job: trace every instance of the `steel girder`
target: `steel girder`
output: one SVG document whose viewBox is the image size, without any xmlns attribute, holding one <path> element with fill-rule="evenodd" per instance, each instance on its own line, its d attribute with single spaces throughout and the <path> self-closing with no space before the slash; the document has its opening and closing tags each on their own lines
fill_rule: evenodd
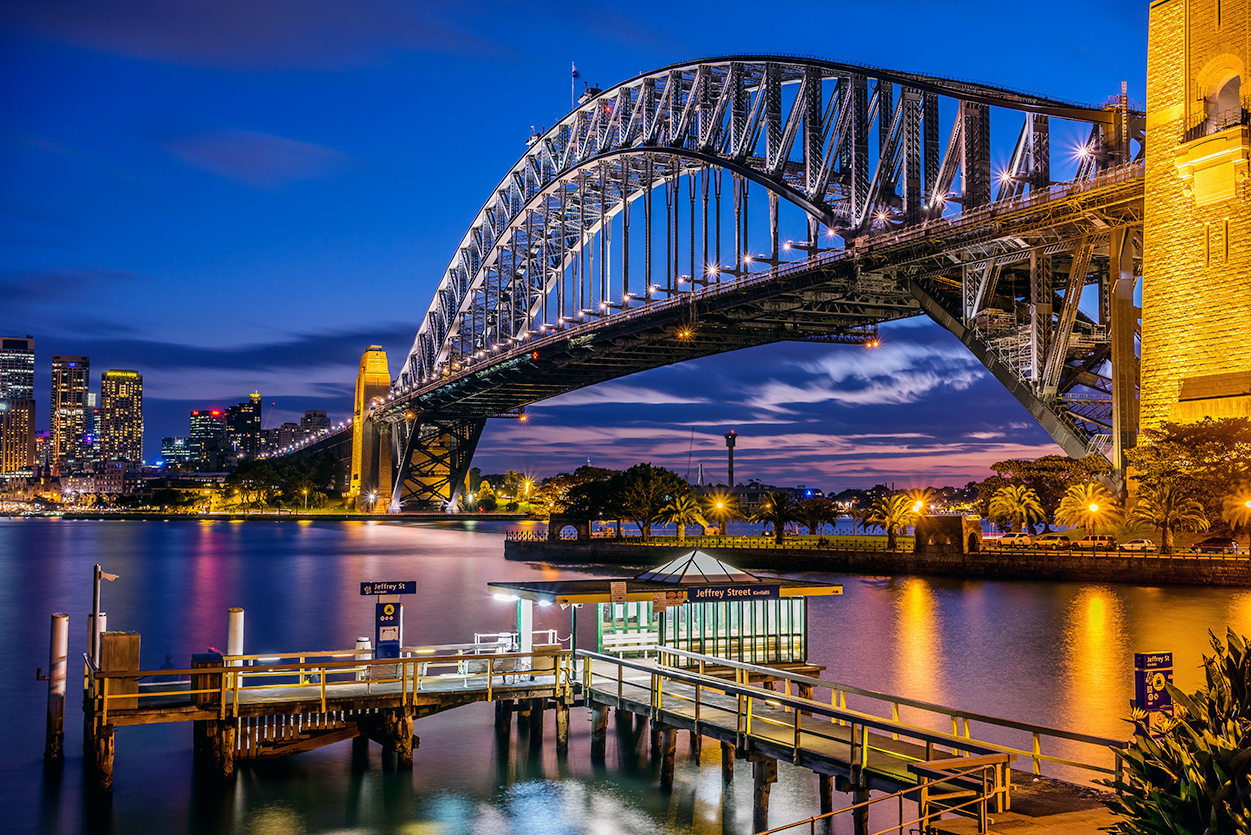
<svg viewBox="0 0 1251 835">
<path fill-rule="evenodd" d="M 472 457 L 485 424 L 485 418 L 451 419 L 421 416 L 397 423 L 392 435 L 397 440 L 398 464 L 389 510 L 394 513 L 404 509 L 434 509 L 450 512 L 456 512 Z"/>
<path fill-rule="evenodd" d="M 942 214 L 956 173 L 962 171 L 964 209 L 990 202 L 989 105 L 1024 111 L 1027 124 L 1044 125 L 1048 116 L 1089 121 L 1096 136 L 1105 136 L 1117 117 L 1109 111 L 990 86 L 811 59 L 767 56 L 735 56 L 661 68 L 597 94 L 539 137 L 495 189 L 463 239 L 423 319 L 396 386 L 405 391 L 459 370 L 512 342 L 529 339 L 572 321 L 615 316 L 662 294 L 674 294 L 750 270 L 746 202 L 751 182 L 769 195 L 774 242 L 778 196 L 808 212 L 812 234 L 803 247 L 815 252 L 818 222 L 848 239 L 879 227 L 896 228 Z M 643 281 L 629 285 L 629 206 L 642 197 L 651 221 L 653 190 L 665 196 L 665 287 L 653 280 L 649 223 Z M 720 257 L 722 172 L 731 173 L 735 213 L 736 258 L 728 267 Z M 716 257 L 696 264 L 694 241 L 696 179 L 704 195 L 701 237 L 708 252 L 708 191 L 716 210 Z M 690 271 L 679 277 L 680 188 L 689 179 Z M 939 98 L 952 97 L 959 105 L 946 156 L 939 156 Z M 622 248 L 617 274 L 612 273 L 611 229 L 618 213 Z M 1042 168 L 1031 172 L 1030 188 L 1045 188 Z M 762 261 L 774 264 L 780 259 L 775 246 Z M 876 121 L 876 153 L 869 151 Z"/>
</svg>

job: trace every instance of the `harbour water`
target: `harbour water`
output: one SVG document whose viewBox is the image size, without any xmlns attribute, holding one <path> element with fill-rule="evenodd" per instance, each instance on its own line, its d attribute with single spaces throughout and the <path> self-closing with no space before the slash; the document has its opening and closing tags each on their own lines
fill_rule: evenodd
<svg viewBox="0 0 1251 835">
<path fill-rule="evenodd" d="M 412 771 L 384 771 L 375 745 L 368 772 L 352 771 L 348 743 L 257 766 L 244 766 L 229 787 L 195 780 L 189 724 L 119 729 L 113 797 L 101 799 L 84 790 L 77 676 L 85 640 L 92 563 L 122 576 L 102 590 L 109 628 L 141 632 L 143 666 L 154 669 L 170 653 L 180 666 L 209 646 L 225 647 L 227 607 L 246 609 L 246 652 L 340 649 L 371 631 L 372 600 L 359 595 L 360 580 L 417 579 L 419 594 L 406 600 L 405 642 L 448 643 L 513 628 L 513 608 L 486 593 L 487 581 L 577 575 L 571 572 L 503 561 L 503 532 L 519 524 L 407 524 L 356 522 L 70 522 L 52 519 L 0 519 L 0 634 L 5 635 L 0 692 L 5 721 L 0 724 L 0 830 L 24 833 L 607 833 L 734 833 L 751 831 L 751 775 L 745 767 L 725 792 L 714 759 L 699 769 L 681 743 L 674 792 L 661 793 L 645 763 L 610 741 L 605 765 L 590 764 L 587 713 L 574 711 L 569 758 L 557 758 L 551 734 L 541 747 L 496 741 L 490 705 L 472 705 L 416 722 L 420 742 Z M 826 679 L 1018 720 L 1116 738 L 1125 737 L 1134 651 L 1173 651 L 1178 685 L 1194 689 L 1209 630 L 1251 633 L 1251 590 L 819 575 L 845 585 L 844 596 L 814 599 L 810 616 L 811 660 L 827 666 Z M 35 667 L 46 667 L 49 615 L 58 610 L 71 615 L 71 657 L 65 765 L 46 769 L 41 759 L 46 685 L 34 680 Z M 774 825 L 808 816 L 817 809 L 815 777 L 782 764 L 769 815 Z M 536 612 L 537 625 L 569 634 L 569 614 L 554 607 Z M 586 570 L 615 577 L 619 569 Z"/>
</svg>

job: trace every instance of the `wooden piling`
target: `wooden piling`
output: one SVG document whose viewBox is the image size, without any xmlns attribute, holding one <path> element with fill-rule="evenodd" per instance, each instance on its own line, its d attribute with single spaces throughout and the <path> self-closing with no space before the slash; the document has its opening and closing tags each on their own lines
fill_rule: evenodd
<svg viewBox="0 0 1251 835">
<path fill-rule="evenodd" d="M 732 743 L 724 742 L 720 742 L 721 752 L 721 768 L 723 783 L 728 784 L 733 781 L 735 754 L 735 747 Z"/>
<path fill-rule="evenodd" d="M 698 764 L 702 751 L 702 736 L 694 729 L 689 732 L 689 750 L 691 759 Z"/>
<path fill-rule="evenodd" d="M 513 704 L 512 700 L 501 699 L 494 703 L 495 709 L 495 728 L 497 733 L 502 736 L 508 736 L 511 731 L 511 725 L 513 709 Z"/>
<path fill-rule="evenodd" d="M 108 724 L 95 727 L 95 732 L 92 737 L 93 757 L 92 763 L 97 785 L 101 790 L 111 791 L 113 783 L 114 759 L 115 750 L 114 737 L 114 725 Z"/>
<path fill-rule="evenodd" d="M 854 835 L 869 835 L 869 807 L 862 806 L 852 810 Z M 867 803 L 870 799 L 870 790 L 866 787 L 858 787 L 853 793 L 853 804 L 860 804 Z"/>
<path fill-rule="evenodd" d="M 569 716 L 570 712 L 568 704 L 562 699 L 558 699 L 556 703 L 556 737 L 557 751 L 558 755 L 564 755 L 568 753 L 569 731 Z"/>
<path fill-rule="evenodd" d="M 546 698 L 534 698 L 529 700 L 530 706 L 528 718 L 531 737 L 531 742 L 541 740 L 543 731 L 543 716 L 546 704 Z"/>
<path fill-rule="evenodd" d="M 384 735 L 387 741 L 387 750 L 394 753 L 399 767 L 408 768 L 413 765 L 413 718 L 409 716 L 402 710 L 388 710 L 384 716 Z"/>
<path fill-rule="evenodd" d="M 818 790 L 820 806 L 820 814 L 827 814 L 833 811 L 833 799 L 834 781 L 832 776 L 818 772 Z"/>
<path fill-rule="evenodd" d="M 664 726 L 659 730 L 660 736 L 661 762 L 660 767 L 660 788 L 666 792 L 672 789 L 674 779 L 677 729 L 670 726 Z"/>
<path fill-rule="evenodd" d="M 592 709 L 591 753 L 593 761 L 603 761 L 606 754 L 606 748 L 608 713 L 608 706 L 594 702 Z"/>
<path fill-rule="evenodd" d="M 235 765 L 236 727 L 234 720 L 218 721 L 213 748 L 219 773 L 224 780 L 229 780 L 234 777 Z"/>
<path fill-rule="evenodd" d="M 44 758 L 49 761 L 61 761 L 64 757 L 64 727 L 69 621 L 68 613 L 56 613 L 51 616 L 51 628 L 48 675 L 48 694 Z"/>
<path fill-rule="evenodd" d="M 772 758 L 761 758 L 753 762 L 754 789 L 753 798 L 753 827 L 755 831 L 768 830 L 768 816 L 769 798 L 772 784 L 777 781 L 777 760 Z"/>
<path fill-rule="evenodd" d="M 659 759 L 661 754 L 661 726 L 653 718 L 650 722 L 649 753 L 649 758 L 652 763 L 656 763 Z"/>
</svg>

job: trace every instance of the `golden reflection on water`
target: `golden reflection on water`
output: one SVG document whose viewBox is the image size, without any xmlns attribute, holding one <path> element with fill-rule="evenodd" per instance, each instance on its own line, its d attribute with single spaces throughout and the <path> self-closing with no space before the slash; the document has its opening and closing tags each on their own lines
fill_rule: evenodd
<svg viewBox="0 0 1251 835">
<path fill-rule="evenodd" d="M 897 623 L 896 629 L 899 658 L 897 673 L 897 692 L 925 700 L 942 702 L 944 690 L 940 664 L 942 653 L 941 626 L 933 587 L 924 578 L 910 577 L 903 580 L 901 589 L 895 596 Z"/>
<path fill-rule="evenodd" d="M 1109 727 L 1104 722 L 1114 722 L 1128 713 L 1130 693 L 1123 673 L 1127 663 L 1132 664 L 1132 656 L 1126 631 L 1124 603 L 1119 594 L 1105 586 L 1084 586 L 1070 602 L 1065 613 L 1062 659 L 1064 675 L 1060 684 L 1066 695 L 1059 700 L 1056 727 L 1075 728 L 1091 727 L 1093 718 L 1100 726 Z"/>
<path fill-rule="evenodd" d="M 1251 636 L 1251 591 L 1244 591 L 1236 594 L 1231 598 L 1228 604 L 1226 620 L 1229 626 L 1236 633 L 1242 636 Z M 1218 634 L 1219 638 L 1224 642 L 1225 634 Z"/>
</svg>

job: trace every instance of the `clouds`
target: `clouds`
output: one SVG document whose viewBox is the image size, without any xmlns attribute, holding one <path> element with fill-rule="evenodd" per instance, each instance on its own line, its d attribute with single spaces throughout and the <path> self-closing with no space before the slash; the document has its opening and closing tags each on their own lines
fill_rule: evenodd
<svg viewBox="0 0 1251 835">
<path fill-rule="evenodd" d="M 395 0 L 360 3 L 349 0 L 187 0 L 115 0 L 105 4 L 92 0 L 13 0 L 5 5 L 5 26 L 33 37 L 135 59 L 221 70 L 332 70 L 386 63 L 400 50 L 418 50 L 444 54 L 499 53 L 502 47 L 482 37 L 448 13 L 455 5 L 399 2 Z"/>
<path fill-rule="evenodd" d="M 166 149 L 177 159 L 186 164 L 258 189 L 277 190 L 296 182 L 322 179 L 338 173 L 353 164 L 353 158 L 329 147 L 275 135 L 245 130 L 229 130 L 183 137 L 165 143 Z"/>
</svg>

